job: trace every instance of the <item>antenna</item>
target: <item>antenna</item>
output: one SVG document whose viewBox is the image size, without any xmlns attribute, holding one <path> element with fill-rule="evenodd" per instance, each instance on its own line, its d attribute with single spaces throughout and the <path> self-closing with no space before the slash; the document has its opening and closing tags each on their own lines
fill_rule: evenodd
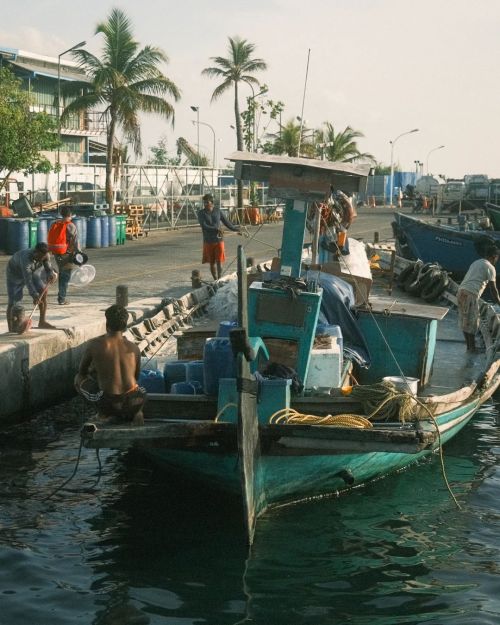
<svg viewBox="0 0 500 625">
<path fill-rule="evenodd" d="M 304 85 L 301 113 L 300 122 L 300 126 L 298 146 L 297 154 L 300 158 L 300 153 L 302 134 L 303 127 L 304 121 L 304 108 L 306 91 L 308 75 L 309 63 L 311 49 L 309 47 L 308 52 L 306 70 Z"/>
</svg>

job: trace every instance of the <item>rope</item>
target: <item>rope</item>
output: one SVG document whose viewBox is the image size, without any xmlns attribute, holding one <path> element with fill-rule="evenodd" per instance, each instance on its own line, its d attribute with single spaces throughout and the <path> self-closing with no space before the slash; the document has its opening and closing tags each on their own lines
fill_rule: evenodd
<svg viewBox="0 0 500 625">
<path fill-rule="evenodd" d="M 372 423 L 366 418 L 362 416 L 353 414 L 346 414 L 319 416 L 301 413 L 291 408 L 285 408 L 273 413 L 269 419 L 269 423 L 274 424 L 296 424 L 317 425 L 341 427 L 366 428 L 373 428 Z"/>
</svg>

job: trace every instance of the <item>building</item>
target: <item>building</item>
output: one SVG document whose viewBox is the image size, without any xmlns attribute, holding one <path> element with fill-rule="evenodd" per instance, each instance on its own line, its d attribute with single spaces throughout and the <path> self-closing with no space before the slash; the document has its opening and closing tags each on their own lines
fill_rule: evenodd
<svg viewBox="0 0 500 625">
<path fill-rule="evenodd" d="M 22 80 L 23 88 L 31 94 L 33 111 L 45 112 L 58 120 L 67 102 L 64 97 L 64 83 L 70 81 L 88 82 L 88 78 L 75 62 L 60 57 L 49 57 L 17 49 L 0 46 L 0 67 L 9 67 L 16 76 Z M 69 164 L 87 164 L 95 162 L 103 163 L 102 154 L 106 152 L 106 123 L 105 114 L 93 111 L 72 115 L 60 128 L 62 146 L 58 152 L 45 154 L 53 164 L 58 162 L 63 166 Z M 62 97 L 58 103 L 60 92 Z"/>
</svg>

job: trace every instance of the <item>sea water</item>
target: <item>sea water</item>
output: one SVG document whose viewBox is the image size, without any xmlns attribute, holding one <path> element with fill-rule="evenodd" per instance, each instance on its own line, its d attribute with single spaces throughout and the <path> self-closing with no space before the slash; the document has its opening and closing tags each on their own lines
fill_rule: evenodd
<svg viewBox="0 0 500 625">
<path fill-rule="evenodd" d="M 242 623 L 265 625 L 421 625 L 483 625 L 500 623 L 499 577 L 500 571 L 500 421 L 495 403 L 487 407 L 444 449 L 446 476 L 462 509 L 457 508 L 447 491 L 437 457 L 340 498 L 326 499 L 276 510 L 259 519 L 253 549 L 247 551 L 239 501 L 158 470 L 140 455 L 118 452 L 82 450 L 77 473 L 64 490 L 56 491 L 72 473 L 78 458 L 80 424 L 87 416 L 76 399 L 16 427 L 4 427 L 0 441 L 0 624 L 7 625 L 67 625 L 71 623 L 102 625 L 220 625 Z"/>
</svg>

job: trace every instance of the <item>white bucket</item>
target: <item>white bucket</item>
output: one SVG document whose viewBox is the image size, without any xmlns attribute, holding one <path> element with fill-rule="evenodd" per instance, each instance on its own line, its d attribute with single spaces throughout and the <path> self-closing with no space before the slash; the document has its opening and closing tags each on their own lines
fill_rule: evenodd
<svg viewBox="0 0 500 625">
<path fill-rule="evenodd" d="M 418 392 L 418 385 L 419 381 L 417 378 L 409 377 L 387 376 L 382 379 L 384 380 L 393 383 L 397 390 L 404 392 L 409 392 L 416 396 Z"/>
</svg>

